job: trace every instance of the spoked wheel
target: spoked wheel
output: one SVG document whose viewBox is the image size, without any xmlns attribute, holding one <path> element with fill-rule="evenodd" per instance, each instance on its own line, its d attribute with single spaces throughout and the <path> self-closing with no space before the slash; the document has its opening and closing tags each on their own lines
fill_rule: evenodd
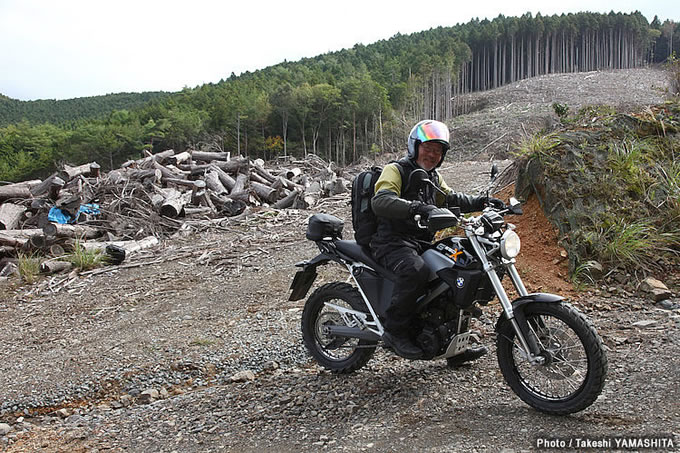
<svg viewBox="0 0 680 453">
<path fill-rule="evenodd" d="M 328 306 L 327 303 L 354 310 L 365 312 L 367 309 L 357 289 L 346 283 L 335 282 L 323 285 L 310 296 L 305 305 L 302 317 L 302 331 L 304 343 L 313 357 L 323 366 L 335 373 L 350 373 L 364 366 L 374 353 L 377 342 L 352 338 L 338 337 L 329 335 L 328 326 L 333 325 L 343 326 L 348 325 L 338 311 Z"/>
<path fill-rule="evenodd" d="M 543 364 L 537 365 L 530 363 L 514 331 L 510 322 L 502 322 L 497 331 L 497 356 L 499 365 L 506 381 L 512 389 L 524 402 L 541 411 L 552 414 L 568 414 L 583 410 L 594 402 L 603 389 L 607 370 L 607 360 L 602 342 L 594 328 L 579 311 L 564 303 L 532 303 L 524 306 L 524 312 L 531 332 L 542 349 Z"/>
</svg>

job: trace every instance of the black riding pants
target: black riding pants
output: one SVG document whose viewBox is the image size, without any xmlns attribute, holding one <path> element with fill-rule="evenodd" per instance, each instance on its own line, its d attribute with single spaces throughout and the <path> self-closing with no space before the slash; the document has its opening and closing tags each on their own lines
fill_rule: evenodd
<svg viewBox="0 0 680 453">
<path fill-rule="evenodd" d="M 420 254 L 424 250 L 416 243 L 400 242 L 398 246 L 391 244 L 373 248 L 373 255 L 381 265 L 394 273 L 398 278 L 394 288 L 391 303 L 386 313 L 385 329 L 394 335 L 403 336 L 408 336 L 410 332 L 411 321 L 415 312 L 416 299 L 424 293 L 429 274 L 429 270 Z"/>
</svg>

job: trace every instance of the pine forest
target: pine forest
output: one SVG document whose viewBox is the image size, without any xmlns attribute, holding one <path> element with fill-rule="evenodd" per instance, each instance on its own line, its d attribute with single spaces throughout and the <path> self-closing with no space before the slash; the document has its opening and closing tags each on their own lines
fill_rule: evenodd
<svg viewBox="0 0 680 453">
<path fill-rule="evenodd" d="M 0 181 L 16 181 L 50 173 L 57 165 L 97 161 L 103 169 L 112 168 L 148 149 L 155 153 L 166 149 L 220 151 L 266 160 L 286 155 L 302 156 L 313 153 L 344 166 L 374 152 L 401 150 L 408 128 L 419 119 L 432 118 L 444 121 L 468 111 L 465 94 L 495 88 L 515 81 L 544 74 L 630 68 L 666 61 L 680 45 L 678 25 L 667 19 L 663 24 L 656 16 L 650 24 L 640 12 L 611 14 L 585 13 L 544 16 L 499 17 L 405 35 L 293 62 L 284 63 L 175 93 L 118 94 L 71 100 L 18 101 L 0 95 Z"/>
</svg>

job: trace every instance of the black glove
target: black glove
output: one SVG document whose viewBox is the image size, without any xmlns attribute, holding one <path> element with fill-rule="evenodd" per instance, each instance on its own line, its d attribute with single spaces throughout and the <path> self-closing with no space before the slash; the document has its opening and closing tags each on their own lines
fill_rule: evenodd
<svg viewBox="0 0 680 453">
<path fill-rule="evenodd" d="M 409 210 L 411 216 L 420 215 L 423 220 L 427 220 L 432 211 L 436 210 L 437 208 L 436 206 L 423 203 L 419 201 L 412 201 Z"/>
<path fill-rule="evenodd" d="M 503 209 L 506 207 L 504 202 L 501 200 L 497 198 L 491 197 L 487 197 L 485 200 L 485 204 L 492 207 L 496 209 Z"/>
</svg>

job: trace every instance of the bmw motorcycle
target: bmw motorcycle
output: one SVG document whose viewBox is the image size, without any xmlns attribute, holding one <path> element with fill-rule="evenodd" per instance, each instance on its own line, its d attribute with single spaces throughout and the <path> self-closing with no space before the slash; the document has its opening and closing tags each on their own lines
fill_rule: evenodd
<svg viewBox="0 0 680 453">
<path fill-rule="evenodd" d="M 515 266 L 520 249 L 520 239 L 512 224 L 505 221 L 505 215 L 522 213 L 520 203 L 513 197 L 503 209 L 488 207 L 478 216 L 462 217 L 459 212 L 441 208 L 432 212 L 426 220 L 416 218 L 421 227 L 436 231 L 456 226 L 462 229 L 464 236 L 445 238 L 435 242 L 422 254 L 430 273 L 427 291 L 418 300 L 412 328 L 417 332 L 416 342 L 424 352 L 422 360 L 446 359 L 453 363 L 478 339 L 470 326 L 470 319 L 481 316 L 481 308 L 497 296 L 503 311 L 495 324 L 497 361 L 507 384 L 525 403 L 544 413 L 563 415 L 580 411 L 591 405 L 602 391 L 607 373 L 607 359 L 601 338 L 586 317 L 558 295 L 543 293 L 528 293 Z M 354 284 L 340 281 L 323 284 L 306 301 L 302 316 L 302 334 L 305 345 L 318 364 L 336 373 L 352 373 L 368 362 L 381 342 L 385 312 L 390 303 L 395 276 L 372 258 L 370 251 L 353 241 L 341 239 L 343 220 L 328 214 L 315 214 L 309 220 L 306 236 L 318 246 L 320 253 L 315 258 L 295 264 L 300 268 L 292 282 L 290 300 L 302 300 L 316 279 L 318 266 L 336 263 L 347 269 Z M 510 301 L 501 280 L 508 276 L 520 297 Z"/>
</svg>

